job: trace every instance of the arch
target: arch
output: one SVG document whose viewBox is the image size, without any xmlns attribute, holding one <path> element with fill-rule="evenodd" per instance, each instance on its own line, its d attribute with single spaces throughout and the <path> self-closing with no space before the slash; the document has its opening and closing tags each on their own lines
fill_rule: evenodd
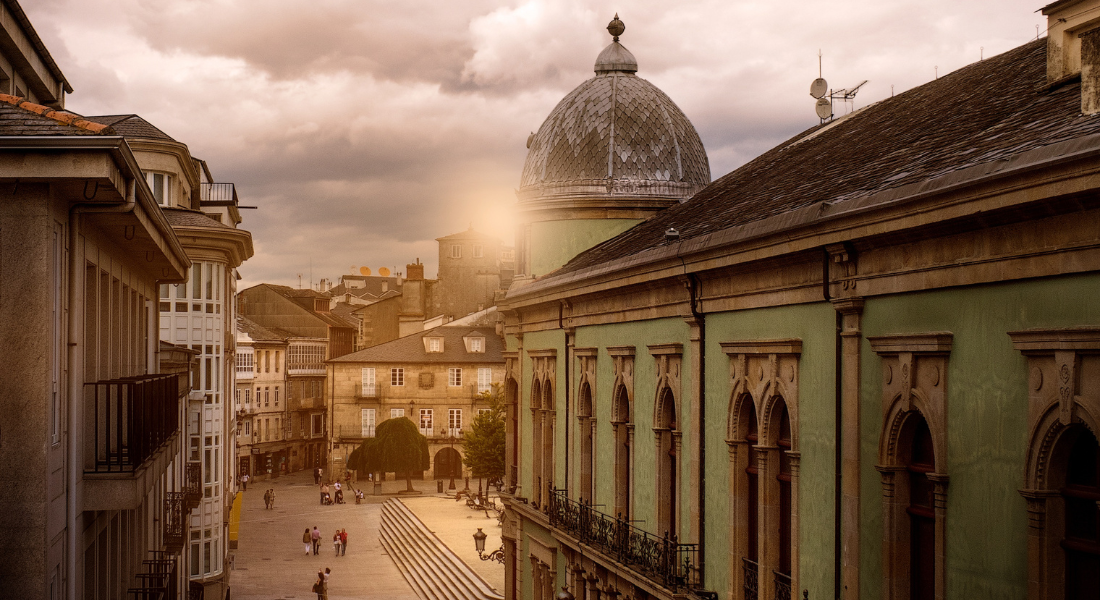
<svg viewBox="0 0 1100 600">
<path fill-rule="evenodd" d="M 458 450 L 448 447 L 438 450 L 433 458 L 433 475 L 435 479 L 445 479 L 453 477 L 462 478 L 462 457 Z"/>
<path fill-rule="evenodd" d="M 614 514 L 626 519 L 630 519 L 632 505 L 633 467 L 633 415 L 632 404 L 628 389 L 623 383 L 620 377 L 616 382 L 612 410 L 612 425 L 614 429 Z"/>
<path fill-rule="evenodd" d="M 535 378 L 532 383 L 532 391 L 530 399 L 530 407 L 532 410 L 536 410 L 540 408 L 542 399 L 541 382 L 539 378 Z"/>
<path fill-rule="evenodd" d="M 936 472 L 947 473 L 946 454 L 946 433 L 941 423 L 934 417 L 934 413 L 928 400 L 920 390 L 912 389 L 910 400 L 906 403 L 900 395 L 895 396 L 886 415 L 880 435 L 880 449 L 879 456 L 880 464 L 886 466 L 895 466 L 903 463 L 898 459 L 904 452 L 909 439 L 905 437 L 907 431 L 906 424 L 916 413 L 926 421 L 931 435 L 935 452 Z"/>
<path fill-rule="evenodd" d="M 751 395 L 744 392 L 736 392 L 730 398 L 727 422 L 727 429 L 726 438 L 727 442 L 745 442 L 750 428 L 756 434 L 759 427 L 755 403 Z"/>
<path fill-rule="evenodd" d="M 519 485 L 518 476 L 518 470 L 520 455 L 520 425 L 518 400 L 519 394 L 519 384 L 510 370 L 505 380 L 505 403 L 507 420 L 506 443 L 506 451 L 508 459 L 507 466 L 508 470 L 507 477 L 509 491 L 514 494 L 516 489 Z"/>
<path fill-rule="evenodd" d="M 629 391 L 620 378 L 616 382 L 613 388 L 612 423 L 633 423 L 633 402 Z"/>
<path fill-rule="evenodd" d="M 680 477 L 678 438 L 674 433 L 678 425 L 675 399 L 673 390 L 667 386 L 659 390 L 654 426 L 656 448 L 655 457 L 656 463 L 657 534 L 667 534 L 671 537 L 676 537 L 679 511 L 679 487 Z"/>
<path fill-rule="evenodd" d="M 577 407 L 576 411 L 578 417 L 594 417 L 592 407 L 592 389 L 585 376 L 581 382 L 577 400 Z"/>
<path fill-rule="evenodd" d="M 777 395 L 769 396 L 763 403 L 759 415 L 759 436 L 761 445 L 771 447 L 776 446 L 783 432 L 782 430 L 784 426 L 788 428 L 787 433 L 790 437 L 790 447 L 784 449 L 788 451 L 797 449 L 794 444 L 794 439 L 793 431 L 794 419 L 789 406 L 784 397 Z"/>
<path fill-rule="evenodd" d="M 579 498 L 583 501 L 592 502 L 594 497 L 594 482 L 596 465 L 595 456 L 595 426 L 596 422 L 593 417 L 592 394 L 591 386 L 584 376 L 581 383 L 577 399 L 577 407 L 576 411 L 578 423 L 577 432 L 579 440 Z"/>
<path fill-rule="evenodd" d="M 662 429 L 679 430 L 679 425 L 678 417 L 680 412 L 680 399 L 675 387 L 671 385 L 669 378 L 666 374 L 658 381 L 656 399 L 654 406 L 653 423 L 655 429 Z M 662 421 L 670 415 L 670 420 Z"/>
<path fill-rule="evenodd" d="M 1062 422 L 1062 410 L 1057 401 L 1052 399 L 1034 427 L 1029 438 L 1025 477 L 1025 489 L 1048 490 L 1057 489 L 1050 483 L 1050 466 L 1055 449 L 1069 427 L 1078 424 L 1090 431 L 1094 436 L 1100 439 L 1100 422 L 1085 405 L 1078 404 L 1073 412 L 1073 422 L 1068 424 Z"/>
</svg>

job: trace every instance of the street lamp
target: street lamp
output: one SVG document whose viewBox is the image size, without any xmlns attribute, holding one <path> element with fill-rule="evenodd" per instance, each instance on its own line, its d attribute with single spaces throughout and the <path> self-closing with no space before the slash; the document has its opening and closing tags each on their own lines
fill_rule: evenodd
<svg viewBox="0 0 1100 600">
<path fill-rule="evenodd" d="M 455 437 L 452 431 L 445 428 L 441 430 L 441 437 L 446 436 L 449 440 L 451 452 L 449 456 L 452 463 L 449 465 L 450 479 L 448 490 L 455 490 L 456 488 L 454 477 L 455 465 L 453 463 Z"/>
<path fill-rule="evenodd" d="M 499 549 L 495 550 L 488 554 L 484 554 L 486 540 L 488 536 L 483 531 L 480 527 L 473 536 L 475 543 L 475 547 L 478 553 L 479 557 L 482 561 L 494 560 L 502 564 L 504 563 L 504 551 L 503 542 Z"/>
</svg>

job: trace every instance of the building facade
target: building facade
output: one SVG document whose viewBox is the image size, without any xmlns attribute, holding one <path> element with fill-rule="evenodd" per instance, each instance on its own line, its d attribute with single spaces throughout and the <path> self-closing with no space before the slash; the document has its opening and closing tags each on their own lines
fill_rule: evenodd
<svg viewBox="0 0 1100 600">
<path fill-rule="evenodd" d="M 509 258 L 511 248 L 504 246 L 498 238 L 471 229 L 466 231 L 438 238 L 438 277 L 440 312 L 449 319 L 457 319 L 495 305 L 498 292 L 509 288 L 514 267 Z"/>
<path fill-rule="evenodd" d="M 238 443 L 237 478 L 246 474 L 254 481 L 276 478 L 290 470 L 290 449 L 288 445 L 291 429 L 286 362 L 288 345 L 285 337 L 259 326 L 242 316 L 237 316 L 236 388 L 237 434 Z"/>
<path fill-rule="evenodd" d="M 386 419 L 405 417 L 417 424 L 421 433 L 428 438 L 431 459 L 429 476 L 439 479 L 460 479 L 469 472 L 463 469 L 462 434 L 471 426 L 479 411 L 488 411 L 493 385 L 501 386 L 504 372 L 503 347 L 501 338 L 494 327 L 442 326 L 376 346 L 329 361 L 333 385 L 333 472 L 337 474 L 349 455 L 367 439 L 374 437 L 376 425 Z"/>
<path fill-rule="evenodd" d="M 692 595 L 736 599 L 826 598 L 1089 598 L 1100 592 L 1098 518 L 1096 357 L 1100 355 L 1100 315 L 1091 293 L 1100 282 L 1100 123 L 1097 119 L 1100 33 L 1087 19 L 1096 2 L 1059 2 L 1044 9 L 1053 27 L 1048 36 L 802 133 L 603 244 L 563 261 L 560 248 L 526 241 L 524 265 L 555 265 L 555 273 L 514 286 L 501 309 L 506 316 L 509 490 L 505 536 L 507 597 L 548 599 L 564 587 L 576 598 L 672 598 Z M 553 136 L 552 120 L 595 83 L 568 95 L 533 140 L 524 175 L 543 169 L 541 149 Z M 634 66 L 614 44 L 601 54 Z M 587 172 L 609 160 L 595 151 Z"/>
</svg>

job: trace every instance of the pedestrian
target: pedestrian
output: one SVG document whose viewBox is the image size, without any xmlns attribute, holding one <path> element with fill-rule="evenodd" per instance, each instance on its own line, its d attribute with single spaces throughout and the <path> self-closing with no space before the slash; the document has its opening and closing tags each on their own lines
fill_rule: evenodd
<svg viewBox="0 0 1100 600">
<path fill-rule="evenodd" d="M 323 506 L 325 497 L 329 495 L 329 488 L 327 483 L 323 483 L 320 489 L 320 502 Z"/>
<path fill-rule="evenodd" d="M 319 554 L 319 547 L 320 535 L 319 531 L 315 525 L 311 533 L 311 539 L 313 552 L 314 556 Z"/>
<path fill-rule="evenodd" d="M 306 527 L 304 532 L 302 540 L 304 545 L 305 551 L 305 555 L 309 555 L 312 548 L 312 539 L 309 527 Z"/>
<path fill-rule="evenodd" d="M 333 488 L 335 492 L 340 492 L 342 488 L 341 484 L 337 479 L 333 484 Z"/>
<path fill-rule="evenodd" d="M 247 484 L 249 480 L 249 476 L 246 472 L 245 474 L 243 474 L 240 480 L 241 482 L 242 487 L 242 491 L 246 491 L 247 489 Z"/>
<path fill-rule="evenodd" d="M 270 509 L 271 507 L 271 491 L 267 490 L 263 496 L 265 504 L 265 509 Z"/>
<path fill-rule="evenodd" d="M 340 534 L 341 552 L 341 556 L 345 556 L 346 554 L 347 543 L 348 539 L 348 535 L 345 529 L 341 529 Z"/>
<path fill-rule="evenodd" d="M 341 544 L 340 531 L 337 529 L 334 535 L 333 540 L 335 554 L 338 558 L 341 554 Z"/>
<path fill-rule="evenodd" d="M 315 485 L 319 485 L 321 482 L 322 472 L 321 468 L 318 467 L 315 471 L 314 475 L 315 479 Z"/>
<path fill-rule="evenodd" d="M 312 587 L 312 591 L 317 594 L 317 600 L 325 600 L 324 585 L 324 577 L 323 573 L 319 570 L 317 579 Z"/>
<path fill-rule="evenodd" d="M 330 572 L 330 568 L 326 567 L 324 572 L 322 581 L 323 585 L 323 600 L 328 600 L 329 580 Z"/>
<path fill-rule="evenodd" d="M 276 494 L 273 488 L 269 490 L 270 496 L 270 509 L 274 509 L 275 498 Z"/>
</svg>

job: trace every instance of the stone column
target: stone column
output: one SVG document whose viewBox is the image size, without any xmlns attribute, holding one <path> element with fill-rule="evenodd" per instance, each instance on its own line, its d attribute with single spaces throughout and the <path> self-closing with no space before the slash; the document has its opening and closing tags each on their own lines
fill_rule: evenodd
<svg viewBox="0 0 1100 600">
<path fill-rule="evenodd" d="M 841 477 L 841 600 L 860 600 L 859 585 L 860 567 L 860 354 L 862 337 L 861 318 L 864 303 L 862 298 L 848 298 L 834 301 L 834 307 L 841 315 L 841 408 L 842 412 Z"/>
<path fill-rule="evenodd" d="M 779 487 L 776 478 L 779 467 L 779 448 L 775 446 L 755 446 L 758 464 L 758 560 L 758 578 L 759 600 L 773 600 L 775 595 L 774 571 L 778 568 L 778 550 L 776 542 L 779 530 Z"/>
<path fill-rule="evenodd" d="M 799 535 L 800 513 L 799 508 L 800 504 L 799 485 L 800 461 L 800 452 L 790 451 L 788 455 L 790 463 L 791 480 L 790 484 L 791 488 L 791 585 L 792 595 L 797 596 L 800 589 L 799 566 Z"/>
<path fill-rule="evenodd" d="M 899 504 L 897 500 L 897 478 L 906 476 L 906 466 L 887 466 L 879 465 L 875 468 L 880 472 L 882 481 L 883 511 L 883 596 L 884 600 L 894 600 L 899 589 L 908 589 L 908 582 L 903 585 L 897 581 L 899 577 L 899 565 L 908 561 L 909 546 L 900 544 L 896 538 L 898 527 L 897 520 L 904 515 L 905 506 Z M 905 552 L 905 556 L 898 555 Z"/>
<path fill-rule="evenodd" d="M 701 544 L 700 533 L 700 517 L 702 508 L 699 504 L 699 490 L 702 484 L 702 432 L 699 428 L 703 426 L 701 411 L 702 381 L 701 377 L 702 357 L 700 320 L 693 318 L 684 318 L 690 329 L 689 335 L 690 345 L 689 353 L 691 368 L 689 378 L 690 415 L 688 420 L 678 415 L 681 421 L 687 421 L 687 427 L 682 422 L 678 429 L 691 431 L 689 465 L 689 479 L 687 489 L 692 490 L 686 503 L 689 509 L 689 529 L 687 542 Z"/>
<path fill-rule="evenodd" d="M 926 476 L 933 482 L 933 497 L 935 521 L 935 600 L 943 600 L 946 596 L 946 579 L 945 575 L 946 557 L 946 514 L 948 475 L 936 473 L 930 473 Z"/>
</svg>

